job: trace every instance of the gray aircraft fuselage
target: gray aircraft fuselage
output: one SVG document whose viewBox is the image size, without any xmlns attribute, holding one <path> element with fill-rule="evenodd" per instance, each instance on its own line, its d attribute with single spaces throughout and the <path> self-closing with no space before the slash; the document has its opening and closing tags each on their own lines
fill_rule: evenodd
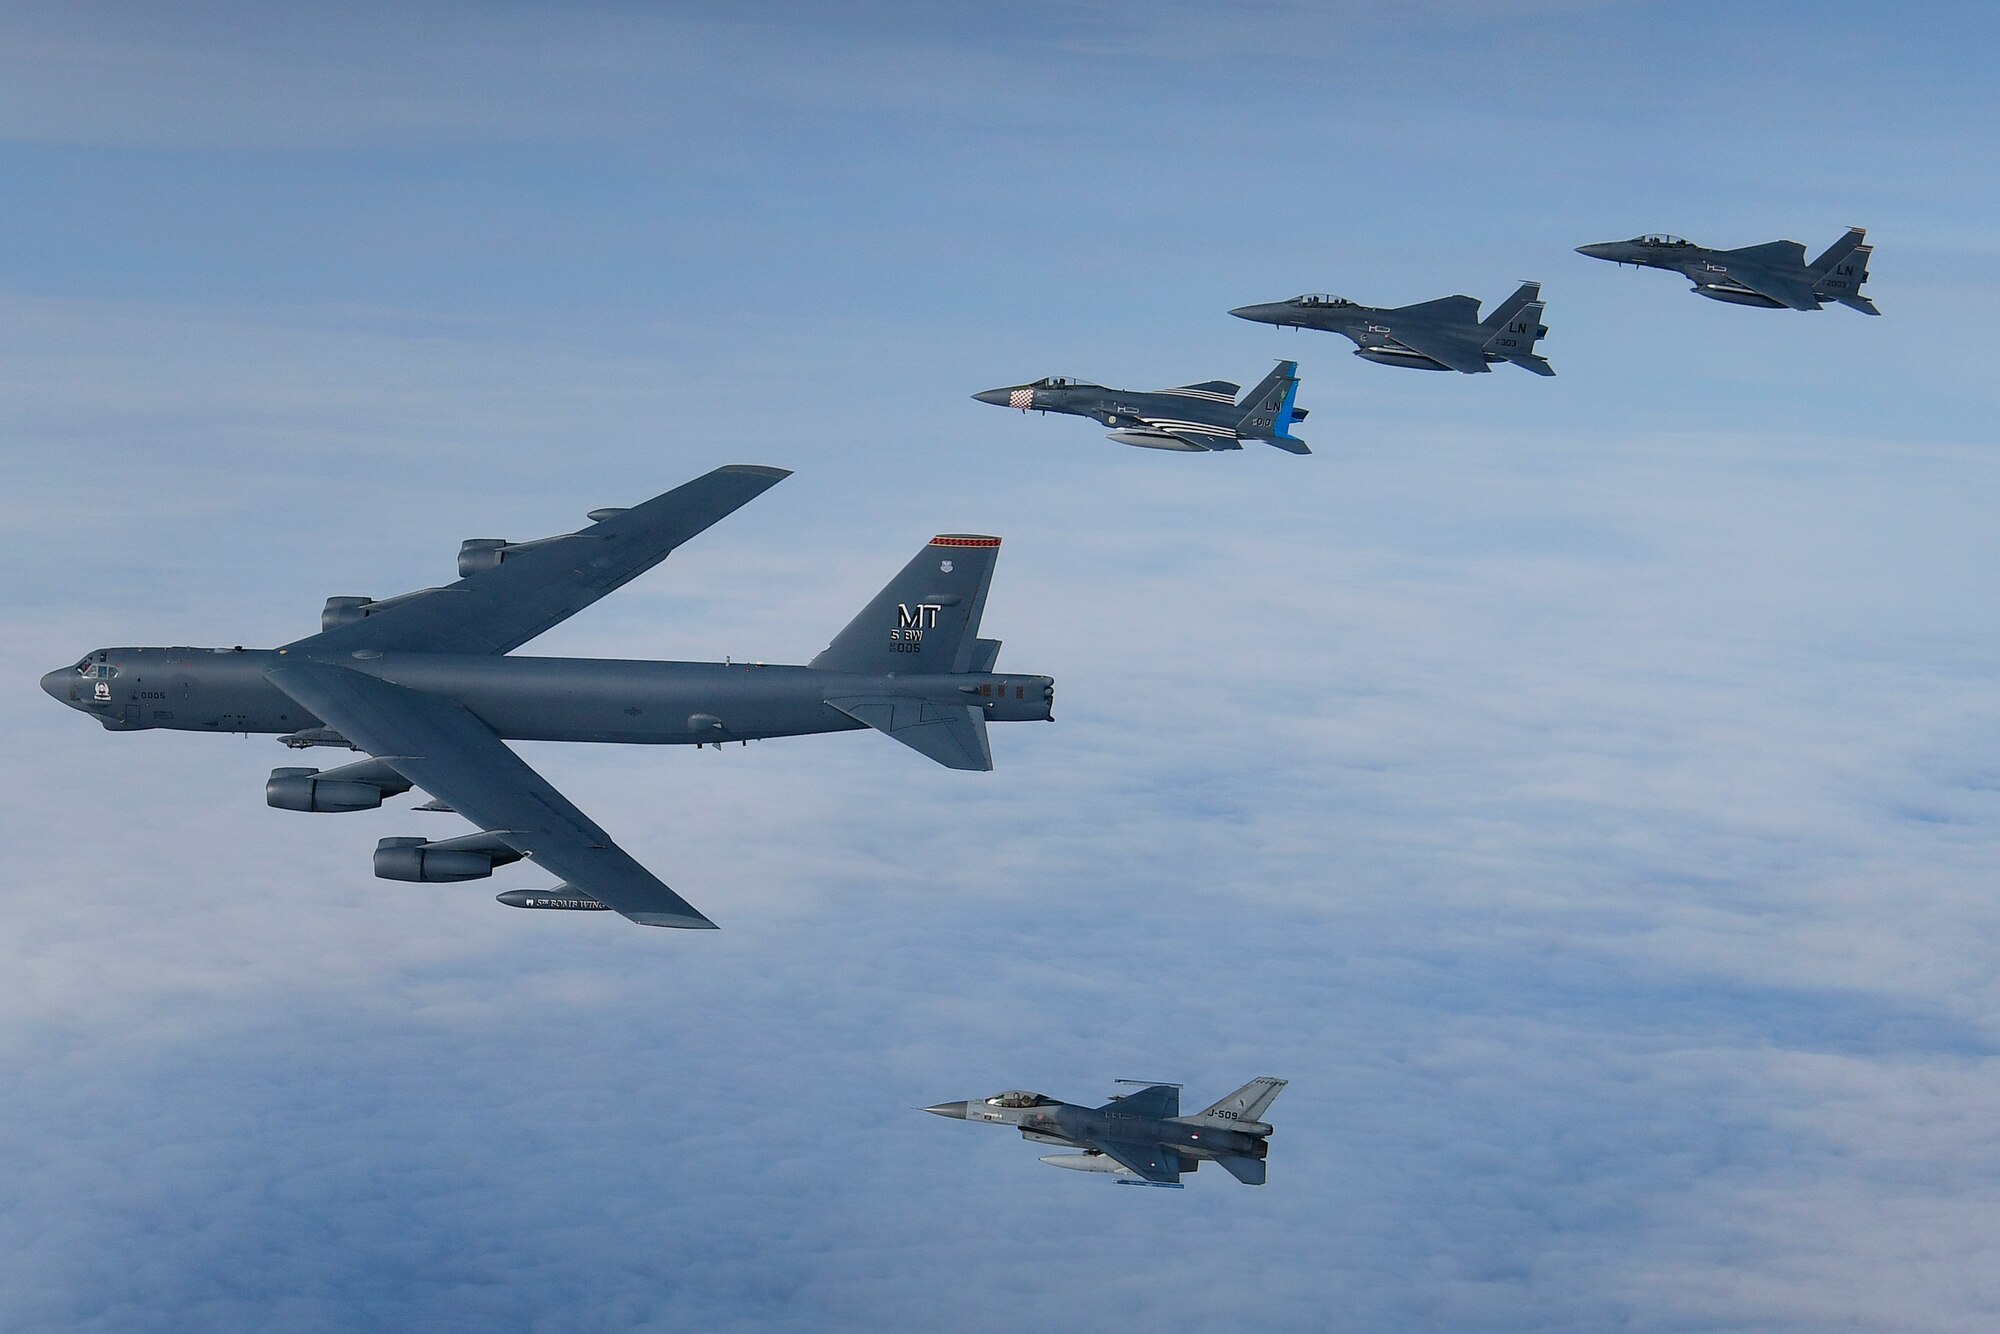
<svg viewBox="0 0 2000 1334">
<path fill-rule="evenodd" d="M 503 739 L 648 744 L 706 744 L 859 729 L 865 725 L 825 703 L 828 699 L 891 692 L 954 704 L 977 704 L 990 721 L 1047 720 L 1052 712 L 1052 677 L 1018 674 L 858 675 L 800 666 L 377 652 L 363 650 L 342 665 L 464 706 Z M 201 732 L 300 734 L 324 726 L 264 676 L 285 661 L 284 650 L 181 648 L 115 648 L 93 652 L 83 663 L 48 673 L 40 681 L 46 693 L 116 731 L 167 729 Z"/>
<path fill-rule="evenodd" d="M 1785 240 L 1734 249 L 1711 249 L 1669 234 L 1655 233 L 1626 240 L 1576 246 L 1577 253 L 1616 264 L 1653 268 L 1681 274 L 1690 281 L 1696 294 L 1720 302 L 1759 308 L 1816 310 L 1834 302 L 1874 316 L 1881 313 L 1859 289 L 1868 280 L 1867 265 L 1873 247 L 1863 244 L 1864 229 L 1854 228 L 1816 259 L 1807 262 L 1802 244 Z"/>
<path fill-rule="evenodd" d="M 1019 410 L 1082 416 L 1110 427 L 1110 438 L 1125 445 L 1178 452 L 1213 452 L 1240 450 L 1246 441 L 1260 441 L 1294 454 L 1310 453 L 1305 443 L 1290 434 L 1290 427 L 1306 417 L 1307 411 L 1296 407 L 1296 363 L 1286 361 L 1239 400 L 1240 388 L 1232 382 L 1213 381 L 1167 389 L 1144 391 L 1117 389 L 1068 377 L 1052 376 L 1031 383 L 988 390 L 971 395 L 976 401 Z"/>
<path fill-rule="evenodd" d="M 1002 1106 L 989 1099 L 938 1104 L 922 1110 L 950 1118 L 1013 1125 L 1028 1133 L 1075 1145 L 1104 1140 L 1143 1142 L 1171 1148 L 1186 1157 L 1205 1158 L 1238 1157 L 1264 1158 L 1269 1147 L 1264 1137 L 1219 1127 L 1190 1124 L 1185 1121 L 1119 1113 L 1116 1102 L 1109 1108 L 1094 1108 L 1052 1100 L 1042 1105 L 1020 1108 Z"/>
</svg>

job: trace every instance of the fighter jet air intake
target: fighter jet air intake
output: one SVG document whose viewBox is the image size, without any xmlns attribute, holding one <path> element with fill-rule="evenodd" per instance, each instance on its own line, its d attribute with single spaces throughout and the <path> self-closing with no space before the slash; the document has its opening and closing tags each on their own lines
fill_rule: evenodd
<svg viewBox="0 0 2000 1334">
<path fill-rule="evenodd" d="M 984 1099 L 936 1104 L 922 1110 L 944 1117 L 1016 1126 L 1027 1141 L 1076 1151 L 1045 1156 L 1041 1162 L 1073 1170 L 1107 1173 L 1118 1183 L 1179 1188 L 1181 1174 L 1194 1172 L 1203 1161 L 1213 1161 L 1245 1185 L 1263 1185 L 1266 1179 L 1267 1139 L 1274 1129 L 1261 1118 L 1288 1081 L 1260 1076 L 1199 1113 L 1179 1115 L 1180 1086 L 1152 1083 L 1097 1107 L 1070 1104 L 1032 1092 L 1014 1090 Z"/>
<path fill-rule="evenodd" d="M 1067 377 L 1048 377 L 1031 383 L 975 393 L 975 400 L 999 406 L 1090 417 L 1111 428 L 1108 438 L 1127 445 L 1180 452 L 1240 451 L 1244 441 L 1257 440 L 1294 454 L 1309 454 L 1308 445 L 1290 434 L 1289 428 L 1308 414 L 1294 405 L 1298 382 L 1295 362 L 1285 360 L 1239 401 L 1239 385 L 1225 381 L 1210 381 L 1169 389 L 1146 391 L 1119 390 Z"/>
<path fill-rule="evenodd" d="M 1833 301 L 1869 315 L 1881 314 L 1870 299 L 1861 293 L 1872 248 L 1865 243 L 1865 228 L 1852 228 L 1809 264 L 1802 243 L 1786 239 L 1732 250 L 1710 250 L 1673 235 L 1650 234 L 1624 241 L 1587 244 L 1576 248 L 1580 254 L 1607 261 L 1679 272 L 1691 281 L 1695 292 L 1716 301 L 1774 309 L 1816 310 Z"/>
<path fill-rule="evenodd" d="M 999 641 L 977 637 L 1000 538 L 975 535 L 935 536 L 808 666 L 514 657 L 512 651 L 663 561 L 672 551 L 789 475 L 782 468 L 727 465 L 633 508 L 592 510 L 587 528 L 537 541 L 466 540 L 458 553 L 458 582 L 382 600 L 342 596 L 326 600 L 319 633 L 274 649 L 104 648 L 41 678 L 45 692 L 114 731 L 153 729 L 277 734 L 288 747 L 339 746 L 370 757 L 330 769 L 277 767 L 265 787 L 270 806 L 305 812 L 358 812 L 418 787 L 435 799 L 417 809 L 459 812 L 479 831 L 446 838 L 386 837 L 373 853 L 376 876 L 429 883 L 487 878 L 499 866 L 530 858 L 564 881 L 550 890 L 512 890 L 497 897 L 511 907 L 616 911 L 643 925 L 709 929 L 713 923 L 643 867 L 503 743 L 508 740 L 707 745 L 873 727 L 949 769 L 990 770 L 987 722 L 1051 719 L 1054 683 L 1046 676 L 995 673 Z"/>
<path fill-rule="evenodd" d="M 1356 343 L 1355 356 L 1382 364 L 1421 369 L 1484 373 L 1496 362 L 1511 362 L 1539 375 L 1554 375 L 1553 367 L 1533 351 L 1537 341 L 1549 332 L 1541 322 L 1545 307 L 1538 283 L 1526 282 L 1482 322 L 1476 297 L 1456 295 L 1404 307 L 1376 308 L 1328 294 L 1306 294 L 1283 301 L 1237 307 L 1228 313 L 1249 321 L 1339 333 Z"/>
</svg>

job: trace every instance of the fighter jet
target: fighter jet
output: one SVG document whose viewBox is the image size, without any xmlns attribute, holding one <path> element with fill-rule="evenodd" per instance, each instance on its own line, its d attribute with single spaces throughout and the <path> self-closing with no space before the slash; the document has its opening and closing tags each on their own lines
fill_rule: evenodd
<svg viewBox="0 0 2000 1334">
<path fill-rule="evenodd" d="M 1511 362 L 1539 375 L 1554 375 L 1553 367 L 1533 351 L 1537 341 L 1549 333 L 1541 321 L 1545 308 L 1538 283 L 1526 282 L 1482 322 L 1477 299 L 1462 294 L 1398 308 L 1375 308 L 1328 294 L 1306 294 L 1284 301 L 1238 307 L 1229 313 L 1250 321 L 1339 333 L 1356 343 L 1355 356 L 1382 364 L 1429 370 L 1486 373 L 1494 362 Z"/>
<path fill-rule="evenodd" d="M 950 769 L 990 770 L 987 721 L 1049 720 L 1054 692 L 1050 677 L 995 673 L 999 642 L 977 634 L 1001 539 L 982 535 L 937 535 L 808 666 L 515 657 L 512 651 L 658 564 L 674 550 L 790 474 L 774 467 L 725 466 L 630 509 L 592 510 L 587 528 L 537 541 L 466 540 L 458 553 L 458 582 L 386 599 L 336 597 L 326 600 L 318 633 L 275 648 L 107 648 L 41 678 L 46 692 L 113 731 L 157 729 L 276 734 L 287 747 L 344 746 L 370 757 L 333 768 L 277 767 L 265 787 L 269 806 L 300 812 L 370 810 L 416 786 L 435 798 L 417 810 L 456 811 L 479 828 L 461 836 L 383 838 L 373 854 L 375 875 L 400 882 L 444 882 L 488 878 L 498 866 L 530 858 L 564 881 L 551 889 L 507 891 L 498 901 L 521 908 L 618 912 L 641 925 L 711 929 L 715 924 L 644 868 L 503 743 L 514 740 L 713 745 L 762 738 L 875 728 Z"/>
<path fill-rule="evenodd" d="M 1308 411 L 1294 407 L 1298 382 L 1295 362 L 1285 361 L 1239 401 L 1239 385 L 1224 381 L 1210 381 L 1169 389 L 1146 391 L 1119 390 L 1067 377 L 1047 377 L 1032 383 L 974 393 L 976 401 L 1028 411 L 1053 412 L 1090 417 L 1111 428 L 1108 438 L 1123 444 L 1179 452 L 1210 452 L 1242 449 L 1243 441 L 1258 440 L 1294 454 L 1311 453 L 1306 443 L 1289 434 L 1290 426 L 1306 417 Z"/>
<path fill-rule="evenodd" d="M 1261 1076 L 1201 1112 L 1184 1117 L 1179 1114 L 1180 1085 L 1148 1084 L 1096 1108 L 1069 1104 L 1036 1093 L 1014 1090 L 981 1100 L 943 1103 L 922 1109 L 943 1117 L 1014 1125 L 1026 1141 L 1082 1151 L 1044 1156 L 1041 1162 L 1074 1170 L 1108 1173 L 1117 1183 L 1180 1188 L 1180 1174 L 1195 1171 L 1203 1160 L 1214 1161 L 1245 1185 L 1263 1185 L 1266 1179 L 1267 1138 L 1274 1128 L 1260 1120 L 1287 1080 Z"/>
<path fill-rule="evenodd" d="M 1576 248 L 1583 255 L 1616 263 L 1664 269 L 1681 273 L 1692 282 L 1695 293 L 1718 301 L 1765 308 L 1817 310 L 1830 300 L 1872 316 L 1880 313 L 1872 301 L 1861 293 L 1872 248 L 1864 243 L 1865 229 L 1853 228 L 1808 265 L 1803 244 L 1788 239 L 1731 250 L 1710 250 L 1673 235 L 1649 234 L 1627 241 L 1587 244 Z"/>
</svg>

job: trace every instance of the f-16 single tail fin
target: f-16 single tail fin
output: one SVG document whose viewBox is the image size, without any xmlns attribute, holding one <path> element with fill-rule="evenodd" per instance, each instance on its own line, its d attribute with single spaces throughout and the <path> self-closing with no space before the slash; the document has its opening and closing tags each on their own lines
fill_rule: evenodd
<svg viewBox="0 0 2000 1334">
<path fill-rule="evenodd" d="M 1258 1077 L 1200 1112 L 1175 1119 L 1184 1123 L 1241 1130 L 1253 1134 L 1269 1134 L 1269 1127 L 1262 1124 L 1264 1113 L 1289 1081 L 1273 1077 Z"/>
<path fill-rule="evenodd" d="M 1296 361 L 1281 361 L 1270 374 L 1248 392 L 1238 405 L 1245 411 L 1235 428 L 1238 435 L 1247 439 L 1258 439 L 1294 454 L 1311 453 L 1306 443 L 1290 434 L 1290 427 L 1306 415 L 1295 407 L 1296 392 L 1299 384 Z"/>
<path fill-rule="evenodd" d="M 1810 265 L 1814 280 L 1814 295 L 1824 300 L 1834 300 L 1872 316 L 1880 313 L 1870 300 L 1861 294 L 1860 287 L 1868 279 L 1867 266 L 1872 247 L 1864 244 L 1865 229 L 1852 228 Z"/>
<path fill-rule="evenodd" d="M 1548 333 L 1541 322 L 1546 304 L 1541 300 L 1539 282 L 1525 282 L 1481 323 L 1480 327 L 1488 336 L 1482 350 L 1489 357 L 1513 362 L 1537 374 L 1548 376 L 1555 374 L 1548 362 L 1534 351 L 1537 341 Z"/>
</svg>

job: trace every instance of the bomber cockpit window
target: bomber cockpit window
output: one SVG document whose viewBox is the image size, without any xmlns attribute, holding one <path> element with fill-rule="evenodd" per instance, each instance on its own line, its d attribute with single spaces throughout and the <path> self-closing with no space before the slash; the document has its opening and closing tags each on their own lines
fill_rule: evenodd
<svg viewBox="0 0 2000 1334">
<path fill-rule="evenodd" d="M 93 654 L 82 661 L 74 668 L 80 677 L 115 678 L 118 669 L 105 663 L 103 654 Z"/>
</svg>

